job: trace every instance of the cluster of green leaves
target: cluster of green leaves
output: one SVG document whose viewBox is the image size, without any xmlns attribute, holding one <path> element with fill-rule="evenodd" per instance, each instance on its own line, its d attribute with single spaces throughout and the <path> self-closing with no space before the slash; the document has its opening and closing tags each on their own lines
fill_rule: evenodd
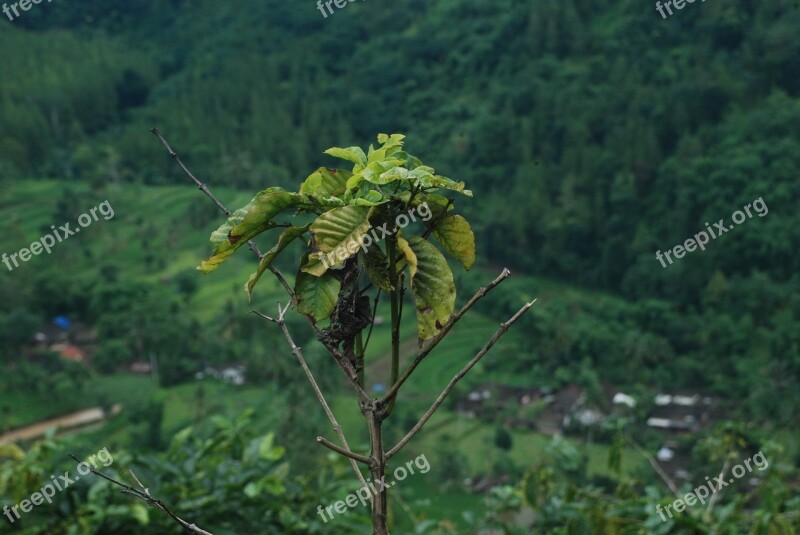
<svg viewBox="0 0 800 535">
<path fill-rule="evenodd" d="M 782 464 L 779 460 L 789 460 L 773 441 L 763 445 L 771 466 L 763 472 L 755 470 L 751 476 L 738 481 L 719 494 L 715 507 L 698 504 L 679 513 L 673 512 L 662 521 L 656 510 L 656 506 L 664 507 L 676 499 L 665 486 L 647 484 L 637 477 L 617 481 L 589 474 L 587 458 L 568 441 L 556 437 L 543 455 L 536 460 L 519 483 L 494 487 L 486 496 L 484 509 L 478 513 L 465 513 L 474 525 L 511 535 L 534 533 L 634 535 L 638 533 L 696 535 L 712 533 L 747 533 L 755 535 L 794 535 L 800 525 L 797 509 L 800 499 L 790 490 L 798 472 L 792 463 Z M 457 532 L 442 522 L 438 527 L 429 521 L 425 528 L 416 532 L 431 535 L 451 535 Z M 726 452 L 735 463 L 753 454 L 756 450 L 719 448 L 719 452 Z M 713 473 L 721 466 L 716 462 L 706 462 L 698 467 L 694 474 Z M 684 482 L 680 489 L 682 496 L 691 491 L 696 482 Z"/>
<path fill-rule="evenodd" d="M 319 168 L 302 182 L 298 192 L 289 192 L 279 187 L 271 187 L 260 192 L 245 206 L 237 210 L 211 236 L 215 255 L 199 264 L 198 270 L 205 273 L 213 271 L 249 240 L 270 229 L 283 228 L 275 245 L 261 257 L 258 268 L 245 285 L 249 297 L 261 276 L 288 245 L 302 237 L 306 248 L 295 282 L 298 310 L 318 321 L 329 317 L 333 312 L 342 283 L 335 273 L 354 258 L 376 288 L 395 292 L 396 275 L 407 268 L 417 312 L 419 338 L 424 341 L 433 337 L 453 313 L 456 294 L 453 274 L 443 254 L 425 238 L 432 233 L 445 252 L 469 270 L 475 261 L 475 238 L 468 221 L 462 216 L 452 212 L 453 200 L 441 194 L 442 190 L 471 196 L 464 183 L 436 174 L 434 169 L 404 150 L 404 135 L 378 134 L 378 147 L 371 145 L 367 152 L 358 147 L 327 149 L 326 154 L 354 163 L 352 170 Z M 423 235 L 409 236 L 395 224 L 397 217 L 423 207 L 429 214 Z M 312 214 L 313 220 L 303 225 L 278 222 L 275 218 L 290 211 L 298 218 Z M 383 250 L 370 231 L 377 228 L 390 229 Z M 390 266 L 391 258 L 397 259 L 394 266 Z"/>
<path fill-rule="evenodd" d="M 98 469 L 120 481 L 132 482 L 128 472 L 129 468 L 146 484 L 152 494 L 167 503 L 176 515 L 221 534 L 246 533 L 256 525 L 259 533 L 326 533 L 322 522 L 315 513 L 316 504 L 327 502 L 320 496 L 311 492 L 310 478 L 291 476 L 283 445 L 276 444 L 274 433 L 256 435 L 252 432 L 254 409 L 248 409 L 235 418 L 211 417 L 207 425 L 186 428 L 175 434 L 167 450 L 161 454 L 132 455 L 118 449 L 108 449 L 113 461 L 106 467 L 98 462 Z M 64 491 L 56 493 L 52 504 L 44 503 L 15 522 L 11 531 L 24 535 L 62 534 L 67 535 L 90 535 L 106 533 L 133 535 L 143 532 L 167 533 L 178 529 L 171 518 L 120 492 L 120 488 L 94 475 L 87 475 Z M 0 502 L 14 504 L 28 497 L 49 481 L 50 473 L 61 474 L 68 470 L 74 476 L 76 468 L 65 455 L 77 446 L 49 436 L 26 451 L 14 445 L 0 446 Z M 313 487 L 321 487 L 332 495 L 342 492 L 340 477 L 323 467 Z M 83 444 L 80 449 L 90 451 L 97 446 Z M 4 516 L 0 522 L 8 524 Z"/>
</svg>

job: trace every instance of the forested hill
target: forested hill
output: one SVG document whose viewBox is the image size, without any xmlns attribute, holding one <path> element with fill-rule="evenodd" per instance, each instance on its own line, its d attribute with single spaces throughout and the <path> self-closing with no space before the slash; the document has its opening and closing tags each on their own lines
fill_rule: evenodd
<svg viewBox="0 0 800 535">
<path fill-rule="evenodd" d="M 478 244 L 491 261 L 580 284 L 604 288 L 632 298 L 660 297 L 684 309 L 735 308 L 758 326 L 789 305 L 785 299 L 798 287 L 800 224 L 797 208 L 800 188 L 800 42 L 796 38 L 800 13 L 795 0 L 717 0 L 689 5 L 664 21 L 651 3 L 629 0 L 603 3 L 592 0 L 373 0 L 351 4 L 324 19 L 312 0 L 171 1 L 167 0 L 108 0 L 101 3 L 74 0 L 41 6 L 0 30 L 4 74 L 0 80 L 0 169 L 4 177 L 53 177 L 66 180 L 169 182 L 182 180 L 147 130 L 158 124 L 197 171 L 214 181 L 252 190 L 274 184 L 293 186 L 319 164 L 332 164 L 321 152 L 332 145 L 365 145 L 379 132 L 405 132 L 411 149 L 449 175 L 466 181 L 478 193 L 468 210 L 477 226 Z M 668 250 L 759 197 L 769 207 L 769 216 L 755 218 L 665 270 L 655 258 L 656 250 Z"/>
</svg>

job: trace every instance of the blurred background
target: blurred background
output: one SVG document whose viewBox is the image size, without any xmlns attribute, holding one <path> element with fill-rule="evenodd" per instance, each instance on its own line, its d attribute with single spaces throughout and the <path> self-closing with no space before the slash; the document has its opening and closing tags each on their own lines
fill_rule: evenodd
<svg viewBox="0 0 800 535">
<path fill-rule="evenodd" d="M 507 266 L 515 276 L 488 295 L 418 371 L 386 426 L 389 443 L 403 437 L 454 374 L 527 299 L 538 303 L 453 392 L 443 408 L 396 460 L 400 465 L 424 453 L 432 468 L 392 488 L 390 521 L 397 534 L 648 533 L 795 533 L 800 526 L 798 409 L 800 405 L 800 84 L 800 4 L 793 0 L 695 2 L 663 20 L 651 2 L 568 0 L 374 0 L 351 3 L 324 18 L 313 1 L 55 0 L 0 18 L 0 251 L 11 255 L 107 199 L 115 212 L 11 271 L 0 265 L 0 503 L 13 506 L 74 465 L 66 455 L 85 457 L 107 447 L 115 462 L 106 471 L 125 478 L 129 467 L 181 516 L 214 533 L 370 533 L 369 512 L 359 507 L 325 524 L 316 512 L 357 488 L 350 466 L 313 442 L 331 428 L 277 328 L 250 313 L 252 307 L 271 315 L 285 295 L 276 281 L 265 275 L 250 305 L 241 287 L 257 263 L 243 252 L 210 276 L 193 269 L 212 252 L 207 237 L 225 218 L 184 176 L 149 129 L 157 126 L 190 168 L 230 209 L 241 207 L 260 189 L 278 185 L 294 191 L 316 167 L 339 165 L 321 152 L 331 146 L 369 145 L 378 133 L 404 132 L 408 150 L 476 193 L 458 204 L 474 228 L 480 255 L 471 272 L 454 265 L 460 304 Z M 181 533 L 167 517 L 91 475 L 20 518 L 3 515 L 0 533 L 48 534 Z M 336 367 L 298 314 L 288 321 L 354 449 L 369 445 L 358 408 Z M 733 482 L 713 500 L 662 520 L 655 509 L 667 503 L 761 451 L 770 464 Z M 665 267 L 655 258 L 760 197 L 769 210 Z M 380 393 L 388 377 L 389 328 L 377 325 L 366 362 L 372 389 Z M 414 353 L 414 317 L 404 317 L 406 357 Z M 291 276 L 302 252 L 297 248 L 276 264 Z"/>
</svg>

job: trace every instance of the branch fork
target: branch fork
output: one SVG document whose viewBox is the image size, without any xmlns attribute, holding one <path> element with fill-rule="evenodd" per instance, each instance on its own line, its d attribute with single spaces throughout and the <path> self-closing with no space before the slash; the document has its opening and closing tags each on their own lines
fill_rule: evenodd
<svg viewBox="0 0 800 535">
<path fill-rule="evenodd" d="M 510 271 L 504 268 L 498 277 L 476 292 L 473 296 L 457 313 L 453 314 L 444 326 L 430 341 L 421 345 L 417 355 L 401 376 L 399 373 L 399 321 L 402 314 L 402 296 L 392 293 L 392 348 L 393 354 L 391 387 L 381 399 L 372 399 L 363 388 L 363 378 L 334 343 L 326 343 L 326 336 L 310 315 L 303 314 L 314 332 L 340 367 L 358 396 L 361 411 L 366 420 L 370 438 L 371 456 L 362 455 L 351 450 L 341 429 L 303 356 L 301 348 L 296 345 L 286 325 L 285 315 L 296 299 L 295 292 L 278 269 L 271 265 L 267 268 L 274 274 L 291 300 L 284 306 L 278 305 L 278 316 L 274 318 L 253 310 L 255 314 L 279 326 L 326 414 L 341 444 L 336 444 L 321 436 L 315 438 L 318 443 L 349 459 L 353 469 L 363 488 L 368 486 L 357 463 L 367 464 L 374 480 L 381 480 L 385 475 L 387 460 L 398 453 L 420 430 L 440 407 L 444 400 L 462 378 L 478 363 L 509 329 L 518 320 L 532 307 L 536 300 L 527 303 L 505 322 L 501 323 L 499 328 L 485 345 L 449 382 L 431 406 L 409 432 L 393 447 L 387 451 L 384 449 L 381 425 L 391 412 L 399 390 L 421 363 L 448 334 L 455 325 L 481 298 L 511 275 Z M 124 491 L 146 501 L 151 505 L 162 510 L 188 531 L 202 535 L 212 535 L 178 518 L 161 502 L 150 495 L 148 490 L 132 474 L 142 491 L 116 481 L 93 469 L 94 473 L 122 487 Z M 187 177 L 229 217 L 232 213 L 211 192 L 208 187 L 190 172 L 157 129 L 150 130 L 156 136 Z M 388 515 L 386 489 L 371 497 L 374 535 L 387 535 L 386 522 Z M 391 278 L 395 287 L 398 282 L 398 274 L 394 270 L 393 248 L 389 246 Z M 248 240 L 248 245 L 259 260 L 264 256 L 252 240 Z M 427 239 L 433 229 L 433 224 L 427 228 L 423 238 Z M 358 341 L 362 357 L 365 347 L 359 335 Z"/>
</svg>

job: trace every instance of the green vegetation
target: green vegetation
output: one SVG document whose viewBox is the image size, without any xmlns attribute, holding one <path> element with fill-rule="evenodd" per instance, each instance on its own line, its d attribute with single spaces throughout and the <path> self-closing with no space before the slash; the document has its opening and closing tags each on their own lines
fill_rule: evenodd
<svg viewBox="0 0 800 535">
<path fill-rule="evenodd" d="M 198 260 L 217 254 L 207 237 L 226 220 L 186 179 L 148 130 L 158 125 L 190 168 L 231 208 L 243 206 L 264 187 L 295 188 L 310 172 L 338 164 L 325 147 L 367 146 L 378 132 L 406 132 L 407 150 L 436 165 L 437 172 L 467 182 L 475 198 L 460 197 L 458 207 L 472 225 L 478 261 L 466 274 L 452 261 L 457 307 L 507 265 L 514 275 L 477 304 L 401 393 L 387 435 L 396 440 L 505 318 L 536 297 L 537 304 L 452 394 L 455 402 L 483 383 L 560 389 L 574 384 L 593 395 L 610 386 L 637 397 L 636 424 L 614 420 L 605 428 L 557 440 L 511 427 L 508 453 L 498 446 L 506 409 L 472 420 L 460 419 L 451 403 L 431 420 L 412 451 L 429 455 L 432 471 L 404 482 L 390 516 L 401 533 L 450 534 L 495 529 L 509 533 L 794 533 L 800 528 L 797 469 L 800 454 L 795 410 L 800 404 L 800 213 L 800 42 L 796 37 L 800 13 L 796 0 L 699 2 L 664 21 L 650 2 L 570 0 L 419 0 L 359 2 L 324 19 L 312 1 L 75 0 L 46 4 L 0 26 L 3 71 L 0 88 L 0 253 L 12 254 L 106 199 L 116 212 L 10 272 L 0 266 L 0 431 L 79 409 L 121 403 L 124 412 L 97 430 L 0 453 L 0 504 L 16 503 L 66 464 L 64 451 L 94 451 L 108 443 L 124 468 L 129 459 L 180 512 L 218 535 L 235 532 L 367 532 L 367 511 L 323 525 L 313 510 L 351 492 L 347 463 L 329 458 L 311 442 L 330 428 L 277 328 L 249 311 L 273 314 L 283 288 L 266 272 L 248 302 L 242 285 L 258 267 L 250 253 L 233 254 L 212 277 L 197 273 Z M 718 399 L 722 421 L 676 441 L 695 482 L 764 448 L 771 463 L 756 487 L 734 487 L 707 513 L 698 507 L 663 525 L 653 510 L 670 492 L 630 441 L 653 455 L 669 435 L 642 428 L 653 394 L 698 392 Z M 167 530 L 167 520 L 94 482 L 11 529 L 21 533 L 119 533 Z M 276 476 L 286 491 L 247 501 L 240 493 L 253 479 L 193 480 L 240 462 L 248 440 L 272 433 L 292 469 Z M 92 366 L 68 363 L 32 340 L 60 314 L 93 330 L 94 342 L 84 344 Z M 769 210 L 664 269 L 655 257 L 760 197 Z M 392 380 L 391 299 L 384 298 L 364 357 L 368 389 Z M 327 394 L 344 384 L 307 325 L 291 313 L 288 325 Z M 207 457 L 197 456 L 198 442 L 169 445 L 184 426 L 194 425 L 202 441 L 231 435 L 216 416 L 232 421 L 249 407 L 256 409 L 239 436 Z M 400 327 L 399 370 L 413 357 L 418 326 L 409 291 Z M 240 387 L 194 378 L 197 370 L 245 364 L 248 384 Z M 360 417 L 349 396 L 329 396 L 345 431 L 358 433 Z M 293 285 L 302 257 L 297 242 L 272 260 Z M 146 363 L 158 359 L 159 382 L 127 372 L 133 362 Z M 493 490 L 473 493 L 465 483 L 494 475 L 510 476 Z M 263 252 L 279 243 L 276 235 L 254 237 Z M 532 421 L 546 405 L 539 402 L 524 410 Z M 535 525 L 518 525 L 509 518 L 527 518 L 531 509 Z M 367 435 L 355 435 L 360 451 L 368 449 Z M 362 191 L 361 204 L 384 202 Z M 250 468 L 270 471 L 269 461 Z"/>
</svg>

